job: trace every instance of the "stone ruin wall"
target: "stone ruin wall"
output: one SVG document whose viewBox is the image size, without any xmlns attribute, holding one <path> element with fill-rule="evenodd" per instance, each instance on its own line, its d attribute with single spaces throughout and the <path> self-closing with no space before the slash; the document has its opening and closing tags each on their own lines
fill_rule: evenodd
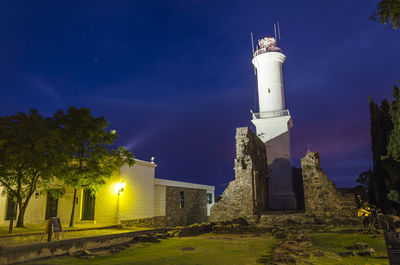
<svg viewBox="0 0 400 265">
<path fill-rule="evenodd" d="M 229 185 L 225 190 L 220 201 L 211 208 L 210 221 L 227 221 L 241 217 L 245 218 L 249 223 L 258 223 L 268 225 L 276 224 L 303 223 L 320 223 L 343 224 L 356 221 L 357 208 L 355 201 L 354 193 L 344 193 L 336 188 L 335 184 L 330 180 L 320 167 L 320 158 L 318 153 L 314 152 L 308 152 L 305 157 L 301 159 L 302 169 L 297 172 L 302 180 L 302 184 L 304 193 L 300 192 L 301 186 L 299 189 L 298 196 L 304 196 L 304 212 L 282 211 L 265 212 L 268 208 L 268 173 L 266 151 L 266 145 L 248 128 L 237 128 L 236 139 L 235 180 L 231 181 Z"/>
<path fill-rule="evenodd" d="M 220 201 L 214 204 L 210 213 L 210 221 L 225 221 L 234 219 L 240 217 L 250 216 L 266 210 L 268 207 L 268 175 L 266 151 L 266 146 L 248 127 L 242 127 L 236 129 L 236 143 L 235 176 L 235 180 L 231 181 L 229 185 L 225 190 Z"/>
<path fill-rule="evenodd" d="M 305 213 L 307 217 L 315 218 L 323 222 L 331 218 L 337 219 L 356 218 L 357 209 L 355 201 L 354 193 L 343 194 L 340 190 L 338 190 L 333 182 L 327 178 L 327 176 L 320 167 L 320 160 L 319 153 L 315 152 L 308 152 L 305 157 L 301 159 L 302 170 L 304 191 Z"/>
</svg>

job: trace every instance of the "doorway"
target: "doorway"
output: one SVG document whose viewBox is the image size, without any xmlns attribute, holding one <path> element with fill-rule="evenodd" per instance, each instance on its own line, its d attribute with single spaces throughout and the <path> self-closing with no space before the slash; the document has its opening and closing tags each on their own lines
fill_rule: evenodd
<svg viewBox="0 0 400 265">
<path fill-rule="evenodd" d="M 47 220 L 51 217 L 57 217 L 58 207 L 58 199 L 54 199 L 50 194 L 47 194 L 46 207 L 45 220 Z"/>
<path fill-rule="evenodd" d="M 90 189 L 86 189 L 84 190 L 83 190 L 82 209 L 82 214 L 81 219 L 84 220 L 94 220 L 95 206 L 95 197 L 92 193 Z"/>
</svg>

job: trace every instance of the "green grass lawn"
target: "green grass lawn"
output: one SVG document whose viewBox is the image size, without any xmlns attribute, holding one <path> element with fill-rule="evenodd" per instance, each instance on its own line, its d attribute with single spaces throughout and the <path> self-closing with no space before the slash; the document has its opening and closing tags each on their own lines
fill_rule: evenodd
<svg viewBox="0 0 400 265">
<path fill-rule="evenodd" d="M 355 264 L 359 265 L 364 264 L 389 264 L 387 252 L 384 238 L 382 234 L 379 234 L 377 238 L 370 234 L 364 234 L 363 232 L 359 232 L 357 228 L 350 228 L 346 229 L 333 229 L 327 232 L 321 233 L 315 233 L 311 235 L 313 248 L 323 251 L 326 255 L 323 257 L 316 257 L 312 256 L 311 260 L 316 264 Z M 368 243 L 369 248 L 373 248 L 376 252 L 373 256 L 369 257 L 353 256 L 346 258 L 338 256 L 338 253 L 348 251 L 352 251 L 348 249 L 358 242 Z"/>
<path fill-rule="evenodd" d="M 277 241 L 272 236 L 252 236 L 226 235 L 218 235 L 206 234 L 195 237 L 171 238 L 163 240 L 159 243 L 136 244 L 116 254 L 103 257 L 96 257 L 90 260 L 72 257 L 60 257 L 38 261 L 29 264 L 72 264 L 76 265 L 83 264 L 108 264 L 106 265 L 121 264 L 158 265 L 162 264 L 175 265 L 179 264 L 192 265 L 211 265 L 228 264 L 232 265 L 257 264 L 257 259 L 264 255 L 270 255 Z M 185 248 L 194 248 L 190 250 L 182 250 Z"/>
</svg>

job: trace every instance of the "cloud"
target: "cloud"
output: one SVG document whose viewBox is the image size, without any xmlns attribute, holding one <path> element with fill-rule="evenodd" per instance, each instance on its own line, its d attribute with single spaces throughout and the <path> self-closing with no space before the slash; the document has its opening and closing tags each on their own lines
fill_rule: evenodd
<svg viewBox="0 0 400 265">
<path fill-rule="evenodd" d="M 127 107 L 162 107 L 165 105 L 161 103 L 147 102 L 133 100 L 125 98 L 118 98 L 106 97 L 102 96 L 104 97 L 92 97 L 88 99 L 90 101 L 94 103 L 106 104 L 108 105 L 117 106 L 122 107 L 120 106 Z"/>
<path fill-rule="evenodd" d="M 40 92 L 43 95 L 52 99 L 53 100 L 60 102 L 62 101 L 62 97 L 61 96 L 55 88 L 48 82 L 42 78 L 42 77 L 35 74 L 28 74 L 27 76 L 26 74 L 26 79 L 29 84 L 30 88 Z"/>
</svg>

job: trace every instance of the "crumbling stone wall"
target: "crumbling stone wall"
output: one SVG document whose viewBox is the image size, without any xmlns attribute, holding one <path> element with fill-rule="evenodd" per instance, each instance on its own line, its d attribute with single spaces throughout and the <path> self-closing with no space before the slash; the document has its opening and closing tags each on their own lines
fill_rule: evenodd
<svg viewBox="0 0 400 265">
<path fill-rule="evenodd" d="M 268 208 L 268 175 L 266 151 L 266 146 L 248 127 L 242 127 L 236 129 L 236 145 L 235 174 L 235 180 L 231 181 L 229 185 L 224 192 L 220 201 L 214 204 L 210 212 L 210 221 L 225 221 L 256 214 Z"/>
<path fill-rule="evenodd" d="M 320 167 L 320 160 L 319 153 L 309 151 L 304 158 L 301 159 L 302 170 L 304 190 L 305 208 L 306 216 L 316 218 L 325 221 L 330 218 L 355 218 L 357 212 L 354 194 L 352 193 L 343 194 L 338 190 L 333 182 L 327 178 L 327 176 Z"/>
</svg>

